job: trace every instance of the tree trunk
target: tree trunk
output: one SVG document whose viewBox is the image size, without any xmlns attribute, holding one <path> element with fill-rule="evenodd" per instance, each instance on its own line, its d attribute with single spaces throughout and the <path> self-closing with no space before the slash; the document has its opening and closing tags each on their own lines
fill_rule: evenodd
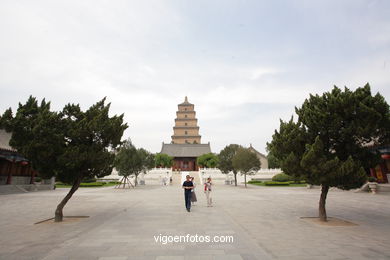
<svg viewBox="0 0 390 260">
<path fill-rule="evenodd" d="M 137 186 L 138 173 L 137 175 L 136 173 L 135 177 L 135 181 L 134 186 Z"/>
<path fill-rule="evenodd" d="M 246 176 L 246 172 L 244 175 L 245 188 L 247 188 Z"/>
<path fill-rule="evenodd" d="M 323 185 L 321 189 L 321 194 L 319 204 L 319 215 L 320 221 L 327 221 L 327 217 L 325 205 L 326 204 L 326 200 L 329 189 L 329 186 L 325 185 Z"/>
<path fill-rule="evenodd" d="M 235 182 L 235 186 L 237 186 L 237 173 L 234 173 Z"/>
<path fill-rule="evenodd" d="M 55 222 L 62 222 L 63 220 L 63 209 L 64 207 L 68 201 L 79 187 L 82 179 L 82 177 L 81 177 L 77 179 L 76 179 L 73 184 L 72 187 L 68 193 L 64 198 L 58 205 L 55 211 Z"/>
</svg>

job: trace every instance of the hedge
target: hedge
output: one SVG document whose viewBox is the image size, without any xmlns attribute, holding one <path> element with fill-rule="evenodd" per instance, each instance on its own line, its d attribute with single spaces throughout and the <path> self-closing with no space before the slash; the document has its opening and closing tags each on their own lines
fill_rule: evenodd
<svg viewBox="0 0 390 260">
<path fill-rule="evenodd" d="M 293 181 L 293 179 L 291 178 L 292 177 L 284 173 L 280 173 L 278 174 L 274 176 L 273 175 L 272 181 L 277 182 L 286 182 Z"/>
<path fill-rule="evenodd" d="M 268 181 L 264 183 L 266 184 L 264 185 L 269 186 L 288 186 L 291 184 L 288 182 L 284 182 L 272 181 Z"/>
<path fill-rule="evenodd" d="M 251 184 L 262 183 L 262 181 L 256 180 L 251 180 L 246 183 Z"/>
</svg>

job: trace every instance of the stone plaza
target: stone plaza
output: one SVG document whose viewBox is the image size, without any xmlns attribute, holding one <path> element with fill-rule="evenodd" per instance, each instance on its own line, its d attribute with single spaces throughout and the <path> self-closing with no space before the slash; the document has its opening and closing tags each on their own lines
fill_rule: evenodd
<svg viewBox="0 0 390 260">
<path fill-rule="evenodd" d="M 67 188 L 18 194 L 0 195 L 0 223 L 1 227 L 0 248 L 0 259 L 102 259 L 201 260 L 303 259 L 390 259 L 390 209 L 389 205 L 390 193 L 368 194 L 349 191 L 330 190 L 327 201 L 328 216 L 347 221 L 345 225 L 322 225 L 303 217 L 316 217 L 320 190 L 303 187 L 264 187 L 249 185 L 246 190 L 243 186 L 217 185 L 213 192 L 214 207 L 206 207 L 206 201 L 200 186 L 197 190 L 198 201 L 189 214 L 185 209 L 183 192 L 178 182 L 168 186 L 151 185 L 139 186 L 134 189 L 96 188 L 80 188 L 64 208 L 64 215 L 76 218 L 66 218 L 61 224 L 50 221 L 36 223 L 53 217 L 55 207 L 68 191 Z M 160 235 L 187 236 L 232 236 L 234 241 L 227 243 L 194 243 L 190 242 L 166 243 L 156 242 L 155 237 Z"/>
</svg>

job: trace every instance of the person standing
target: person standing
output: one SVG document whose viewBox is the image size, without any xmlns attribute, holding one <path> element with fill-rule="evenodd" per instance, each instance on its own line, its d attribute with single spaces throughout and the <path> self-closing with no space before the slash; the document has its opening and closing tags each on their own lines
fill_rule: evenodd
<svg viewBox="0 0 390 260">
<path fill-rule="evenodd" d="M 183 182 L 182 188 L 184 189 L 185 203 L 186 208 L 188 212 L 190 212 L 191 204 L 191 198 L 192 194 L 191 190 L 194 188 L 193 183 L 191 180 L 191 176 L 189 175 L 186 176 L 186 181 Z"/>
<path fill-rule="evenodd" d="M 207 207 L 212 207 L 212 194 L 211 196 L 212 188 L 212 184 L 210 176 L 205 183 L 204 186 L 204 191 L 206 195 L 207 203 Z"/>
<path fill-rule="evenodd" d="M 197 199 L 196 195 L 195 190 L 196 185 L 194 181 L 194 177 L 191 177 L 191 181 L 193 182 L 193 187 L 194 187 L 191 191 L 192 195 L 191 193 L 191 200 L 193 206 L 196 201 L 197 203 Z"/>
</svg>

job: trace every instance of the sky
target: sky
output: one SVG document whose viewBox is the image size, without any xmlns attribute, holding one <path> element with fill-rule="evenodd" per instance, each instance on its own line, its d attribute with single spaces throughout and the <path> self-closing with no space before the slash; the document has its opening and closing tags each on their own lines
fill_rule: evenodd
<svg viewBox="0 0 390 260">
<path fill-rule="evenodd" d="M 228 144 L 235 143 L 248 147 L 251 143 L 259 152 L 266 153 L 266 143 L 272 141 L 272 135 L 279 126 L 279 119 L 288 120 L 294 113 L 294 107 L 299 107 L 310 94 L 321 94 L 335 86 L 356 89 L 370 83 L 373 93 L 380 92 L 390 103 L 390 0 L 328 0 L 324 1 L 274 0 L 233 0 L 168 0 L 132 1 L 128 0 L 40 1 L 1 0 L 0 5 L 0 113 L 11 106 L 15 110 L 19 102 L 24 103 L 30 95 L 51 101 L 53 110 L 61 110 L 66 103 L 79 103 L 84 110 L 104 97 L 111 103 L 111 114 L 123 114 L 129 126 L 122 138 L 130 138 L 137 147 L 142 147 L 152 152 L 160 152 L 162 143 L 170 143 L 178 104 L 184 101 L 185 95 L 194 104 L 203 143 L 210 142 L 212 151 L 217 153 Z"/>
</svg>

